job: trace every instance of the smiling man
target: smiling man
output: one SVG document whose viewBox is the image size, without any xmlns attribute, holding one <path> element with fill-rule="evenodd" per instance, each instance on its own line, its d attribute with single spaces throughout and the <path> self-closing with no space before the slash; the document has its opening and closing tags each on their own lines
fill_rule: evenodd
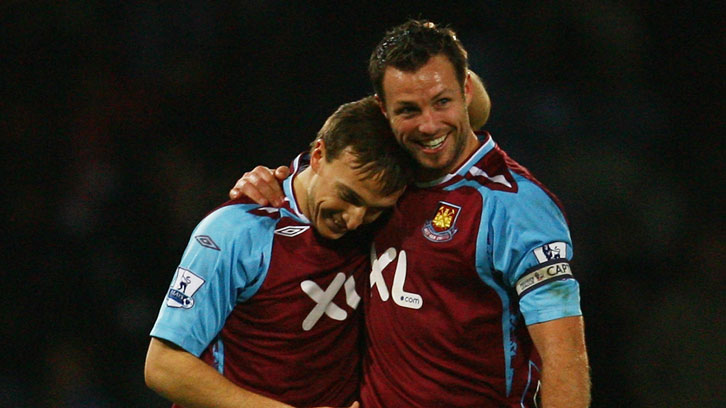
<svg viewBox="0 0 726 408">
<path fill-rule="evenodd" d="M 145 376 L 148 386 L 179 405 L 191 407 L 229 407 L 350 406 L 357 400 L 360 381 L 360 302 L 369 269 L 368 248 L 360 242 L 370 242 L 370 235 L 362 226 L 372 223 L 387 209 L 391 208 L 412 179 L 413 164 L 394 139 L 372 96 L 340 107 L 321 128 L 308 153 L 294 160 L 292 175 L 282 182 L 285 195 L 283 208 L 262 207 L 245 200 L 230 201 L 204 218 L 193 233 L 154 326 L 146 361 Z"/>
<path fill-rule="evenodd" d="M 443 55 L 437 55 L 430 58 L 429 62 L 413 73 L 390 66 L 386 69 L 381 90 L 385 89 L 388 94 L 379 94 L 380 99 L 385 114 L 389 119 L 397 140 L 415 159 L 419 163 L 418 180 L 424 181 L 439 177 L 457 166 L 464 155 L 474 151 L 480 143 L 470 128 L 467 107 L 471 101 L 470 79 L 466 79 L 464 93 L 447 57 Z"/>
<path fill-rule="evenodd" d="M 567 223 L 559 201 L 523 167 L 509 157 L 488 134 L 474 134 L 466 111 L 472 99 L 472 84 L 467 68 L 467 53 L 453 31 L 425 21 L 410 21 L 389 31 L 370 56 L 369 73 L 382 110 L 388 119 L 397 141 L 415 158 L 419 166 L 416 186 L 409 189 L 374 240 L 372 277 L 377 276 L 365 309 L 368 344 L 360 400 L 366 408 L 398 406 L 425 407 L 586 407 L 589 403 L 589 374 L 577 285 L 569 268 L 572 246 Z M 559 249 L 561 257 L 547 257 L 545 248 Z"/>
<path fill-rule="evenodd" d="M 390 30 L 372 52 L 368 71 L 382 111 L 388 120 L 396 139 L 418 163 L 416 181 L 401 198 L 383 227 L 376 232 L 371 251 L 370 289 L 364 297 L 367 340 L 360 400 L 364 408 L 405 407 L 508 407 L 581 408 L 590 405 L 590 379 L 578 285 L 569 264 L 574 253 L 568 226 L 560 201 L 524 168 L 505 153 L 488 133 L 475 133 L 469 121 L 476 85 L 468 69 L 467 53 L 453 31 L 426 21 L 412 20 Z M 277 195 L 267 171 L 259 171 L 256 176 L 243 176 L 230 195 L 242 193 L 274 202 Z"/>
</svg>

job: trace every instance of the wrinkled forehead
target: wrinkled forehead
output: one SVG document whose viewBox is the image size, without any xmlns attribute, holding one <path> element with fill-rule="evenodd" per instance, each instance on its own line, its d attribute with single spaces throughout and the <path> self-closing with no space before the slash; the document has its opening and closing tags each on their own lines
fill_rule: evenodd
<svg viewBox="0 0 726 408">
<path fill-rule="evenodd" d="M 437 94 L 446 90 L 457 90 L 462 88 L 452 65 L 445 56 L 434 56 L 424 65 L 415 71 L 404 70 L 391 66 L 386 69 L 383 80 L 383 89 L 388 99 L 399 93 Z"/>
</svg>

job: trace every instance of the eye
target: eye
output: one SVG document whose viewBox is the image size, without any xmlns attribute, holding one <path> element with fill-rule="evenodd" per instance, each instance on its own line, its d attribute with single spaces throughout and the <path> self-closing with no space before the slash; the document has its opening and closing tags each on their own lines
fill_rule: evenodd
<svg viewBox="0 0 726 408">
<path fill-rule="evenodd" d="M 410 106 L 404 106 L 395 110 L 395 114 L 407 117 L 409 117 L 413 115 L 418 112 L 418 109 L 414 107 Z"/>
<path fill-rule="evenodd" d="M 339 198 L 344 201 L 352 205 L 357 206 L 361 206 L 362 204 L 360 198 L 354 194 L 347 190 L 344 190 L 339 192 Z"/>
<path fill-rule="evenodd" d="M 451 102 L 451 98 L 441 98 L 436 101 L 437 108 L 438 107 L 445 107 Z"/>
</svg>

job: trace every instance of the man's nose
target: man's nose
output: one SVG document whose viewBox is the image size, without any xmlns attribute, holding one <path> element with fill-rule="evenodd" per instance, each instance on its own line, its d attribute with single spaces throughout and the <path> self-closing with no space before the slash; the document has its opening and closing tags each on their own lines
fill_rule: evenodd
<svg viewBox="0 0 726 408">
<path fill-rule="evenodd" d="M 364 207 L 352 207 L 343 214 L 343 219 L 346 224 L 346 228 L 350 231 L 355 229 L 359 227 L 363 222 L 364 216 L 366 211 Z"/>
<path fill-rule="evenodd" d="M 437 133 L 438 129 L 438 125 L 436 120 L 435 115 L 430 109 L 424 109 L 419 117 L 418 129 L 420 133 L 433 135 Z"/>
</svg>

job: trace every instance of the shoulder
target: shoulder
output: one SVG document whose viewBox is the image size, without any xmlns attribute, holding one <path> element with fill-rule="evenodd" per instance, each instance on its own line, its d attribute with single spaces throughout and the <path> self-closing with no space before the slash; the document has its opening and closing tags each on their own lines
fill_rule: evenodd
<svg viewBox="0 0 726 408">
<path fill-rule="evenodd" d="M 213 235 L 223 240 L 235 240 L 241 237 L 248 237 L 252 234 L 263 235 L 268 230 L 271 232 L 280 217 L 280 210 L 273 208 L 262 207 L 257 204 L 239 200 L 235 200 L 223 204 L 212 211 L 204 217 L 195 229 L 195 235 L 204 234 L 209 235 Z"/>
<path fill-rule="evenodd" d="M 235 287 L 245 287 L 251 282 L 258 281 L 267 268 L 275 236 L 275 229 L 281 217 L 278 209 L 267 210 L 257 204 L 240 202 L 228 202 L 209 213 L 195 228 L 183 255 L 181 266 L 202 274 L 204 270 L 216 277 L 229 276 Z"/>
<path fill-rule="evenodd" d="M 496 146 L 471 166 L 463 176 L 464 184 L 476 188 L 484 197 L 489 206 L 503 207 L 511 211 L 524 211 L 528 212 L 540 210 L 557 213 L 565 214 L 564 209 L 560 201 L 546 186 L 533 176 L 529 170 L 510 157 L 500 147 Z"/>
</svg>

